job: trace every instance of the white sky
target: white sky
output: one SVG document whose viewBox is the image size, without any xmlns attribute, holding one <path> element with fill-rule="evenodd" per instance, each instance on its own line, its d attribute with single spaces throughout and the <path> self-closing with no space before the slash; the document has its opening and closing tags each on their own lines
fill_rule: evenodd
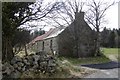
<svg viewBox="0 0 120 80">
<path fill-rule="evenodd" d="M 105 17 L 106 20 L 107 20 L 107 23 L 103 26 L 107 28 L 113 29 L 113 28 L 118 29 L 118 4 L 116 4 L 112 6 L 106 11 L 106 16 Z M 52 26 L 48 26 L 44 28 L 47 32 Z M 45 2 L 50 2 L 51 1 L 54 2 L 55 0 L 45 0 Z M 113 1 L 113 0 L 105 0 L 106 2 Z M 57 1 L 62 1 L 62 0 L 57 0 Z M 118 1 L 118 0 L 115 0 L 115 1 Z M 64 1 L 64 0 L 63 0 Z M 98 1 L 98 0 L 97 0 Z M 104 1 L 104 0 L 103 0 Z M 38 24 L 39 25 L 39 24 Z"/>
<path fill-rule="evenodd" d="M 117 28 L 118 30 L 118 4 L 117 4 L 113 6 L 108 9 L 106 13 L 106 19 L 108 20 L 108 24 L 105 26 L 108 28 L 112 28 L 110 29 Z"/>
<path fill-rule="evenodd" d="M 106 16 L 105 17 L 107 21 L 107 22 L 104 26 L 107 28 L 114 29 L 112 28 L 118 29 L 118 4 L 116 4 L 112 6 L 106 11 Z M 49 27 L 45 27 L 45 30 L 49 30 L 51 28 Z M 104 0 L 109 2 L 111 0 Z"/>
</svg>

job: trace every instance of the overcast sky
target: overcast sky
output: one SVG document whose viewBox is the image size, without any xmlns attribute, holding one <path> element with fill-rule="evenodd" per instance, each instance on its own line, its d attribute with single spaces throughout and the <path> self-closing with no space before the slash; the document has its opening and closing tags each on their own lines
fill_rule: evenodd
<svg viewBox="0 0 120 80">
<path fill-rule="evenodd" d="M 105 26 L 108 28 L 113 28 L 111 29 L 116 28 L 118 28 L 118 4 L 115 5 L 111 7 L 109 7 L 111 8 L 107 10 L 106 15 L 106 19 L 108 20 L 108 24 Z"/>
<path fill-rule="evenodd" d="M 107 21 L 106 25 L 105 23 L 104 26 L 105 27 L 112 29 L 114 28 L 117 29 L 118 29 L 118 4 L 116 4 L 112 6 L 106 11 L 106 16 L 105 17 Z M 53 26 L 48 26 L 44 28 L 46 31 L 47 31 Z M 52 2 L 57 1 L 55 0 L 45 0 L 45 2 Z M 114 1 L 112 0 L 105 0 L 107 2 Z M 58 1 L 63 1 L 65 0 L 56 0 Z M 114 0 L 117 1 L 119 0 Z M 95 0 L 97 1 L 99 0 Z M 103 1 L 104 1 L 104 0 L 103 0 Z"/>
<path fill-rule="evenodd" d="M 108 27 L 106 28 L 114 29 L 112 28 L 118 29 L 118 4 L 116 4 L 112 6 L 106 11 L 106 18 L 107 22 L 104 26 Z M 104 0 L 109 2 L 110 1 L 114 1 L 112 0 Z M 46 27 L 45 29 L 48 30 L 50 29 Z M 118 0 L 116 0 L 116 1 L 117 1 Z"/>
</svg>

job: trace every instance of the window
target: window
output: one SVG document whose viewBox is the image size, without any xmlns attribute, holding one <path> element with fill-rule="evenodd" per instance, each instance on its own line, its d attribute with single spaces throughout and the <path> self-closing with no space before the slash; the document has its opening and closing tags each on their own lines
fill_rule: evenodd
<svg viewBox="0 0 120 80">
<path fill-rule="evenodd" d="M 42 46 L 42 50 L 44 50 L 44 42 L 43 40 Z"/>
<path fill-rule="evenodd" d="M 50 40 L 50 48 L 52 48 L 52 40 Z"/>
</svg>

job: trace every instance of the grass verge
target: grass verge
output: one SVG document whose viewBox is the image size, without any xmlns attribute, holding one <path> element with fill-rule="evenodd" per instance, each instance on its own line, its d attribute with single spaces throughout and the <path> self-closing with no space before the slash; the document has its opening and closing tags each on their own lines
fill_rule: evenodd
<svg viewBox="0 0 120 80">
<path fill-rule="evenodd" d="M 120 48 L 101 48 L 102 51 L 104 55 L 114 61 L 120 61 L 120 56 L 119 58 L 120 52 Z"/>
<path fill-rule="evenodd" d="M 60 57 L 60 60 L 64 60 L 65 59 L 69 61 L 70 62 L 75 65 L 86 64 L 92 64 L 103 63 L 111 61 L 108 59 L 110 58 L 104 57 L 106 56 L 103 56 L 99 57 L 95 57 L 81 58 L 70 58 L 64 57 Z"/>
</svg>

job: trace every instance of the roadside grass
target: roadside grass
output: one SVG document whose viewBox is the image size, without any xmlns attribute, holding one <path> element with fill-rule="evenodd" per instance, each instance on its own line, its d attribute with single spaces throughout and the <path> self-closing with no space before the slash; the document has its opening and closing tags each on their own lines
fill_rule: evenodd
<svg viewBox="0 0 120 80">
<path fill-rule="evenodd" d="M 120 52 L 120 48 L 101 48 L 101 50 L 103 54 L 103 56 L 94 57 L 82 58 L 73 58 L 63 57 L 59 57 L 60 60 L 67 60 L 73 64 L 75 65 L 86 64 L 91 64 L 104 63 L 108 62 L 112 60 L 113 61 L 120 61 L 120 56 L 119 58 Z"/>
<path fill-rule="evenodd" d="M 102 51 L 104 55 L 114 61 L 120 61 L 120 56 L 119 58 L 120 52 L 120 48 L 101 48 Z"/>
<path fill-rule="evenodd" d="M 104 56 L 99 56 L 101 57 L 95 57 L 81 58 L 73 58 L 63 57 L 59 57 L 61 61 L 62 60 L 67 60 L 73 64 L 74 65 L 88 64 L 94 64 L 101 63 L 105 63 L 110 61 L 109 58 L 108 58 Z"/>
<path fill-rule="evenodd" d="M 118 51 L 120 51 L 120 48 L 101 48 L 104 54 L 118 54 Z"/>
<path fill-rule="evenodd" d="M 67 78 L 72 78 L 70 77 L 75 78 L 80 78 L 84 77 L 84 76 L 95 72 L 95 70 L 91 70 L 86 68 L 83 68 L 79 65 L 72 63 L 75 62 L 77 63 L 78 61 L 77 59 L 70 58 L 72 59 L 68 58 L 70 59 L 63 57 L 59 57 L 58 60 L 58 64 L 60 69 L 61 67 L 61 70 L 58 70 L 58 74 L 54 75 L 60 77 L 59 75 L 62 73 L 61 77 L 62 76 L 64 75 L 64 79 L 67 75 Z M 80 63 L 78 63 L 78 64 L 79 64 Z M 65 72 L 65 73 L 64 74 L 64 72 Z M 66 75 L 66 73 L 67 73 L 67 74 Z"/>
</svg>

